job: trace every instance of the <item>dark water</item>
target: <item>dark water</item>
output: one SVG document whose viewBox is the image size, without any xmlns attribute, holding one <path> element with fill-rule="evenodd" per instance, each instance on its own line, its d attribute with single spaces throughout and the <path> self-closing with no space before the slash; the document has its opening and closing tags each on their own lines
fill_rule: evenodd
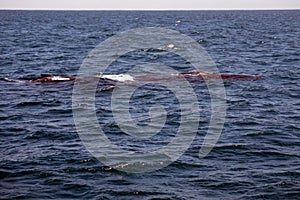
<svg viewBox="0 0 300 200">
<path fill-rule="evenodd" d="M 209 96 L 204 84 L 194 85 L 201 103 L 201 121 L 196 139 L 181 158 L 169 166 L 152 173 L 130 174 L 106 167 L 91 155 L 82 144 L 74 126 L 71 101 L 73 83 L 41 84 L 37 83 L 23 84 L 0 81 L 0 155 L 0 199 L 73 199 L 77 198 L 86 199 L 300 199 L 300 91 L 300 11 L 246 11 L 152 12 L 79 12 L 27 11 L 0 11 L 1 32 L 0 61 L 1 77 L 8 77 L 16 79 L 28 79 L 37 77 L 42 73 L 75 75 L 85 57 L 98 44 L 118 32 L 139 27 L 162 27 L 177 30 L 197 40 L 210 54 L 222 73 L 241 73 L 264 76 L 264 80 L 249 82 L 235 82 L 225 83 L 227 104 L 227 118 L 220 140 L 210 154 L 203 159 L 198 159 L 198 152 L 208 126 L 209 116 Z M 150 88 L 154 95 L 149 95 L 149 90 L 137 92 L 133 100 L 133 115 L 139 123 L 148 123 L 147 106 L 156 101 L 161 101 L 162 105 L 170 105 L 168 123 L 165 130 L 166 135 L 160 135 L 160 140 L 146 143 L 131 140 L 116 127 L 109 111 L 109 93 L 97 96 L 100 102 L 97 108 L 97 116 L 108 137 L 113 141 L 129 145 L 136 143 L 135 149 L 144 148 L 150 150 L 160 145 L 166 145 L 172 136 L 168 132 L 178 127 L 178 114 L 177 101 L 166 92 L 161 92 L 156 88 Z M 115 65 L 117 70 L 149 62 L 163 62 L 178 70 L 190 70 L 188 65 L 179 59 L 154 51 L 147 54 L 135 54 L 124 56 Z"/>
</svg>

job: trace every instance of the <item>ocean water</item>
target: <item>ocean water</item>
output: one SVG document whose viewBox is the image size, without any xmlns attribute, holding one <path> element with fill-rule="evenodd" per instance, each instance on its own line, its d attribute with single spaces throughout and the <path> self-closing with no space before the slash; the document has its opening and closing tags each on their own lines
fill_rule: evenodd
<svg viewBox="0 0 300 200">
<path fill-rule="evenodd" d="M 152 172 L 135 174 L 123 172 L 106 166 L 91 155 L 81 141 L 74 124 L 72 112 L 72 82 L 50 83 L 20 83 L 0 81 L 0 199 L 250 199 L 300 199 L 300 193 L 300 46 L 300 10 L 288 11 L 107 11 L 0 11 L 1 42 L 0 51 L 0 66 L 1 78 L 8 77 L 14 79 L 27 80 L 38 77 L 43 73 L 51 73 L 61 75 L 76 75 L 85 57 L 101 42 L 120 32 L 134 28 L 151 27 L 158 27 L 176 30 L 191 37 L 204 47 L 213 59 L 221 73 L 247 74 L 264 76 L 263 80 L 225 82 L 227 109 L 226 121 L 220 138 L 214 149 L 204 159 L 198 157 L 201 144 L 208 128 L 210 116 L 210 98 L 205 83 L 193 83 L 194 90 L 199 100 L 200 120 L 197 135 L 187 151 L 176 161 L 164 168 Z M 149 140 L 141 140 L 130 137 L 117 127 L 110 110 L 110 92 L 96 93 L 96 110 L 99 123 L 111 141 L 133 151 L 152 151 L 169 143 L 177 129 L 180 119 L 179 102 L 165 87 L 151 85 L 140 89 L 132 96 L 131 109 L 132 117 L 141 125 L 149 123 L 149 107 L 158 102 L 166 108 L 168 115 L 166 125 L 160 134 Z M 115 73 L 122 73 L 134 66 L 149 63 L 163 63 L 179 71 L 193 70 L 189 64 L 174 55 L 155 50 L 145 52 L 132 52 L 121 57 L 110 69 Z"/>
</svg>

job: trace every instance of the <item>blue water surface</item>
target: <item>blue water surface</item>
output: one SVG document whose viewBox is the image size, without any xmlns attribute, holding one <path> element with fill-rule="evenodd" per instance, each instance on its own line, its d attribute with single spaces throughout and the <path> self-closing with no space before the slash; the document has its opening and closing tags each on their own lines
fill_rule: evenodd
<svg viewBox="0 0 300 200">
<path fill-rule="evenodd" d="M 204 47 L 216 63 L 221 73 L 263 75 L 263 80 L 249 81 L 225 82 L 227 106 L 227 117 L 221 137 L 216 146 L 208 156 L 202 159 L 197 156 L 208 127 L 210 116 L 210 96 L 204 83 L 193 84 L 201 109 L 198 133 L 190 148 L 176 161 L 167 167 L 153 172 L 137 174 L 126 173 L 106 166 L 91 155 L 82 143 L 76 131 L 72 115 L 72 82 L 54 83 L 20 83 L 0 81 L 0 199 L 172 199 L 300 199 L 300 193 L 300 69 L 300 10 L 290 11 L 138 11 L 0 11 L 0 70 L 1 78 L 7 77 L 15 79 L 27 80 L 39 77 L 43 72 L 61 75 L 75 75 L 89 52 L 101 42 L 118 33 L 132 28 L 159 27 L 176 30 L 191 37 Z M 161 134 L 151 141 L 133 139 L 121 131 L 114 122 L 110 109 L 110 92 L 96 94 L 96 106 L 99 123 L 111 141 L 134 151 L 152 151 L 165 145 L 172 139 L 180 121 L 180 113 L 177 100 L 171 92 L 160 86 L 152 87 L 142 88 L 133 95 L 131 114 L 140 125 L 149 122 L 148 108 L 154 103 L 160 102 L 168 112 L 167 123 Z M 125 69 L 150 62 L 161 62 L 179 71 L 187 71 L 192 69 L 190 65 L 174 55 L 153 50 L 146 52 L 133 52 L 120 58 L 112 69 L 120 73 Z"/>
</svg>

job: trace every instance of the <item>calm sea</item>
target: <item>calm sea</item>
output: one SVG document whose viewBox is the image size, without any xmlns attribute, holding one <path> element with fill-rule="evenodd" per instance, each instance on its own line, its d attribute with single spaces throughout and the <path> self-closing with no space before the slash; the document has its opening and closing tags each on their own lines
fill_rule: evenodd
<svg viewBox="0 0 300 200">
<path fill-rule="evenodd" d="M 207 157 L 200 159 L 198 154 L 203 138 L 208 128 L 210 116 L 210 97 L 204 83 L 193 84 L 201 109 L 199 127 L 196 138 L 185 153 L 176 161 L 167 167 L 153 172 L 137 174 L 126 173 L 106 166 L 91 155 L 82 143 L 77 133 L 72 116 L 72 89 L 74 85 L 70 82 L 45 84 L 36 83 L 24 84 L 0 81 L 0 199 L 206 199 L 300 199 L 300 27 L 300 10 L 290 11 L 150 11 L 0 11 L 0 66 L 1 78 L 6 77 L 25 80 L 38 77 L 43 73 L 51 73 L 61 75 L 75 75 L 89 52 L 101 42 L 118 33 L 132 28 L 159 27 L 176 30 L 191 37 L 204 47 L 213 59 L 221 73 L 247 74 L 264 76 L 264 80 L 254 81 L 226 82 L 227 117 L 221 136 L 216 146 Z M 177 130 L 180 116 L 176 98 L 169 91 L 162 91 L 160 87 L 141 88 L 133 97 L 131 114 L 136 121 L 141 124 L 149 122 L 149 107 L 156 102 L 166 106 L 168 114 L 166 125 L 160 134 L 153 141 L 133 139 L 119 129 L 113 119 L 110 109 L 110 92 L 96 94 L 97 114 L 100 124 L 111 141 L 133 151 L 152 150 L 167 144 L 173 137 L 172 133 Z M 160 51 L 153 50 L 146 52 L 135 52 L 122 56 L 113 66 L 116 73 L 122 73 L 131 67 L 151 62 L 161 62 L 179 71 L 193 70 L 190 65 L 172 54 L 165 54 Z"/>
</svg>

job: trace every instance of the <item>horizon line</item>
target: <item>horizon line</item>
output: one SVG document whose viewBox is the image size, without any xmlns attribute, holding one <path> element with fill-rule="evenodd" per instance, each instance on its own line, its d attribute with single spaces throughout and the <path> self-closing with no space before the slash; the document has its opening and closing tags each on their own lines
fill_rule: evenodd
<svg viewBox="0 0 300 200">
<path fill-rule="evenodd" d="M 0 10 L 6 10 L 25 11 L 270 11 L 275 10 L 273 11 L 279 10 L 285 11 L 283 10 L 300 10 L 300 8 L 212 8 L 192 9 L 171 9 L 173 8 L 167 9 L 92 9 L 88 8 L 84 9 L 64 8 L 0 8 Z"/>
</svg>

